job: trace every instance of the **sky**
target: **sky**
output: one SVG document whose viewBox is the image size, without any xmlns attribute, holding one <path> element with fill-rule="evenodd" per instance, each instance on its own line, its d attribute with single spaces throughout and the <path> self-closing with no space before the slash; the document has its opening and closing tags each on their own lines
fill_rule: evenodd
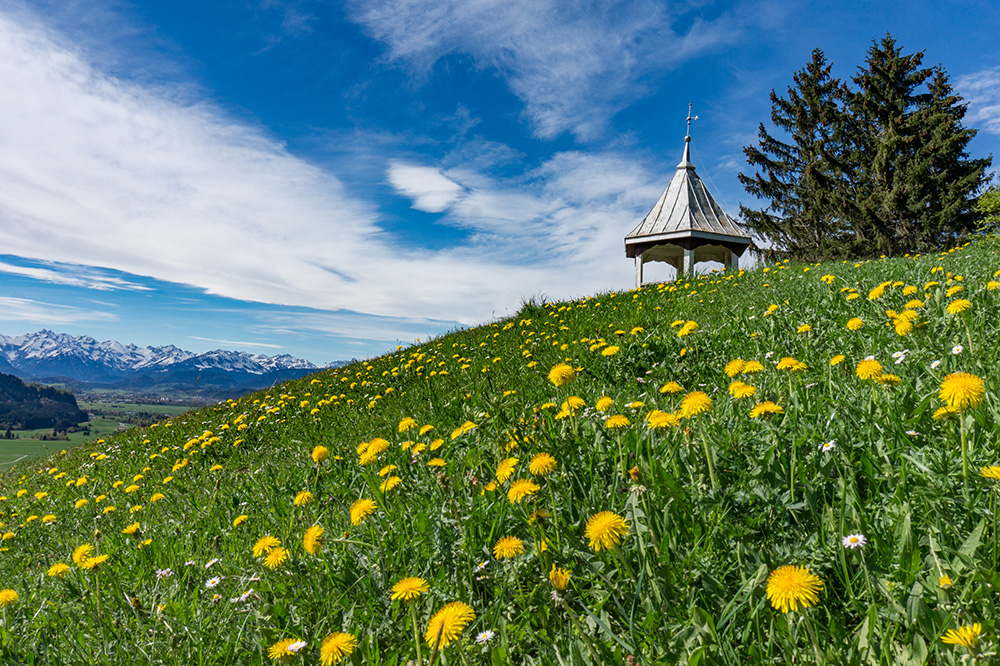
<svg viewBox="0 0 1000 666">
<path fill-rule="evenodd" d="M 304 358 L 318 364 L 374 356 L 421 339 L 511 315 L 526 301 L 566 299 L 633 287 L 634 268 L 622 240 L 654 204 L 681 160 L 689 103 L 693 104 L 691 155 L 699 174 L 731 217 L 756 204 L 737 181 L 760 123 L 769 123 L 771 90 L 783 94 L 816 47 L 824 51 L 837 77 L 850 79 L 874 41 L 890 32 L 906 54 L 924 50 L 924 64 L 943 66 L 956 90 L 969 104 L 965 125 L 979 130 L 969 147 L 971 157 L 1000 156 L 1000 51 L 995 47 L 1000 11 L 996 2 L 859 2 L 604 0 L 214 0 L 0 0 L 0 334 L 17 335 L 44 329 L 145 346 L 171 344 L 195 352 L 220 348 Z M 647 263 L 646 280 L 669 276 L 667 268 Z"/>
</svg>

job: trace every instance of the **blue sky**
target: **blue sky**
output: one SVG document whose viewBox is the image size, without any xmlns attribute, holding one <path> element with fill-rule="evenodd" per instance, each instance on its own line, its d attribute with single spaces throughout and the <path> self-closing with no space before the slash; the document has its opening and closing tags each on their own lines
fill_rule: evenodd
<svg viewBox="0 0 1000 666">
<path fill-rule="evenodd" d="M 567 298 L 631 286 L 634 266 L 624 256 L 623 237 L 653 205 L 681 159 L 688 101 L 694 104 L 692 160 L 731 216 L 750 201 L 735 177 L 746 166 L 741 152 L 770 114 L 769 91 L 783 93 L 814 47 L 822 48 L 842 79 L 852 76 L 873 41 L 890 31 L 906 52 L 925 50 L 925 65 L 942 64 L 970 108 L 965 125 L 980 129 L 969 150 L 975 156 L 1000 155 L 1000 51 L 995 47 L 1000 14 L 995 2 L 711 2 L 526 0 L 242 0 L 236 1 L 0 0 L 0 333 L 15 335 L 43 328 L 142 345 L 172 344 L 194 351 L 224 348 L 303 357 L 317 363 L 375 355 L 415 340 L 512 313 L 530 297 Z"/>
</svg>

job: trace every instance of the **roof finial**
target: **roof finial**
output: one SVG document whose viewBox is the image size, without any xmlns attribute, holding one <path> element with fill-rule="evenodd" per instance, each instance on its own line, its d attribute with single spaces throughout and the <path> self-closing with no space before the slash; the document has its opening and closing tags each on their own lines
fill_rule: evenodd
<svg viewBox="0 0 1000 666">
<path fill-rule="evenodd" d="M 698 120 L 698 116 L 691 116 L 692 104 L 693 103 L 689 102 L 689 111 L 687 119 L 687 130 L 685 138 L 685 146 L 682 160 L 677 169 L 686 168 L 694 169 L 694 165 L 690 161 L 689 145 L 691 140 L 690 132 L 691 120 Z"/>
</svg>

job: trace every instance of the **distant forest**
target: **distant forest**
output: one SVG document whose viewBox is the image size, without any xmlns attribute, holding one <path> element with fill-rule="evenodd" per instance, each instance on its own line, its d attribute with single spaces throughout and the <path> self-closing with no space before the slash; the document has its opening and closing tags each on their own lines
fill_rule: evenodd
<svg viewBox="0 0 1000 666">
<path fill-rule="evenodd" d="M 87 413 L 79 408 L 75 398 L 71 393 L 55 388 L 36 385 L 26 385 L 19 377 L 0 373 L 0 432 L 1 438 L 5 431 L 27 429 L 52 428 L 56 431 L 63 431 L 88 419 Z"/>
</svg>

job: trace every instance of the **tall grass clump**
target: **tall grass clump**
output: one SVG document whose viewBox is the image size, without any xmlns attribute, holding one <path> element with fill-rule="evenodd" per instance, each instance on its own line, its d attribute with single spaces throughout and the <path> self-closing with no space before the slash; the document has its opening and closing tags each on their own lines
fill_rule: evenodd
<svg viewBox="0 0 1000 666">
<path fill-rule="evenodd" d="M 818 265 L 778 264 L 736 274 L 716 274 L 562 303 L 530 302 L 518 315 L 221 404 L 18 466 L 0 479 L 0 662 L 27 664 L 628 664 L 858 664 L 987 663 L 997 651 L 1000 577 L 998 390 L 1000 259 L 996 241 L 983 241 L 936 255 Z"/>
</svg>

